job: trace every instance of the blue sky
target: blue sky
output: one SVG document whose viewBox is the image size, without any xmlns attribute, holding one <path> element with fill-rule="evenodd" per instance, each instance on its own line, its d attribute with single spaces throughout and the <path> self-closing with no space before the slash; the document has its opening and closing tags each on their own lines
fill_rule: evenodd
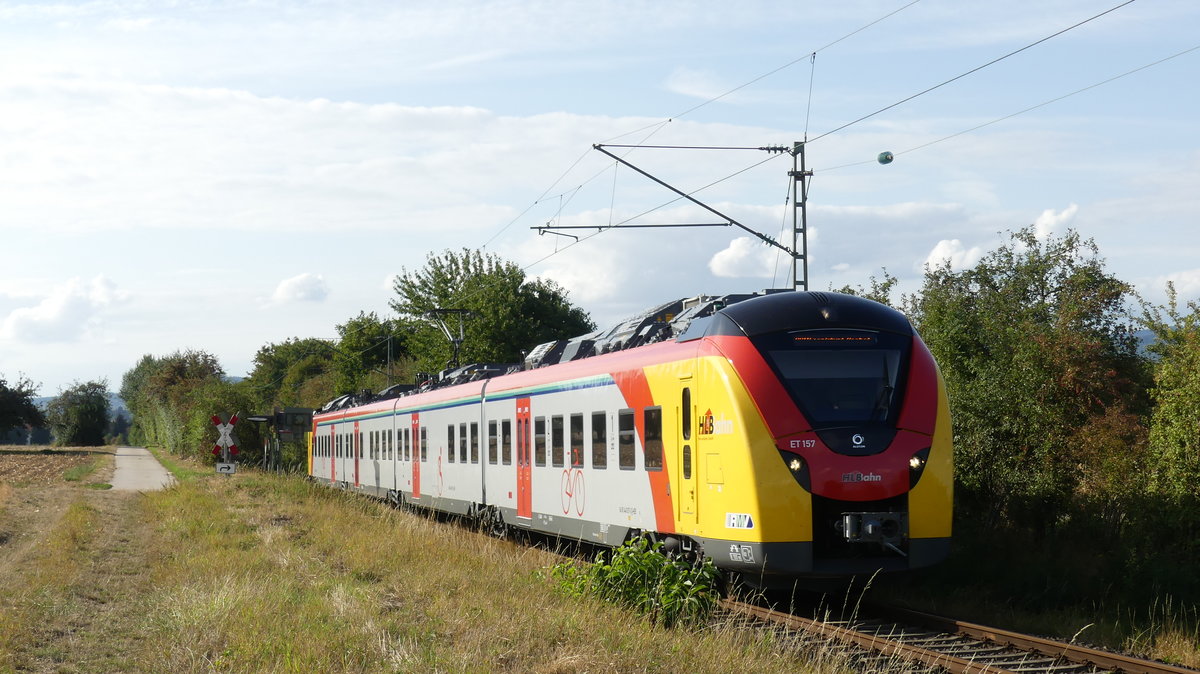
<svg viewBox="0 0 1200 674">
<path fill-rule="evenodd" d="M 908 292 L 918 288 L 924 263 L 946 257 L 967 266 L 1003 241 L 998 232 L 1035 224 L 1045 233 L 1074 229 L 1096 240 L 1112 272 L 1158 302 L 1169 279 L 1187 300 L 1200 297 L 1200 237 L 1195 232 L 1200 180 L 1200 50 L 1017 116 L 909 153 L 905 151 L 996 120 L 1200 45 L 1200 5 L 1186 0 L 1141 0 L 842 131 L 827 132 L 1120 4 L 1120 0 L 992 3 L 939 0 L 824 3 L 742 2 L 139 2 L 0 3 L 0 374 L 30 376 L 48 396 L 74 381 L 106 377 L 114 389 L 140 356 L 196 347 L 216 354 L 230 374 L 245 375 L 259 346 L 293 337 L 332 337 L 335 325 L 365 310 L 387 315 L 391 276 L 421 267 L 428 252 L 482 246 L 558 282 L 601 324 L 675 297 L 786 285 L 786 260 L 732 228 L 610 231 L 579 242 L 535 233 L 533 225 L 616 223 L 650 210 L 639 222 L 696 222 L 712 218 L 670 200 L 672 195 L 589 149 L 596 142 L 760 146 L 810 139 L 810 274 L 813 289 L 862 283 L 885 266 Z M 698 193 L 700 198 L 757 230 L 786 238 L 787 157 L 782 157 Z M 689 192 L 764 160 L 764 153 L 637 150 L 628 159 Z M 872 161 L 884 149 L 898 154 L 888 167 Z"/>
</svg>

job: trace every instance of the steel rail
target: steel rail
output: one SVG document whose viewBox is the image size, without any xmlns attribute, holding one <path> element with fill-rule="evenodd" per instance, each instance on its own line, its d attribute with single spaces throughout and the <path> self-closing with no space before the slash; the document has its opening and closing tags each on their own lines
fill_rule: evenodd
<svg viewBox="0 0 1200 674">
<path fill-rule="evenodd" d="M 883 607 L 870 607 L 870 612 L 923 625 L 932 629 L 955 633 L 1052 657 L 1059 657 L 1077 663 L 1086 664 L 1108 671 L 1117 671 L 1129 674 L 1196 674 L 1197 670 L 1057 641 L 942 617 L 914 610 Z"/>
<path fill-rule="evenodd" d="M 910 662 L 917 662 L 933 667 L 943 668 L 954 674 L 999 674 L 1011 671 L 983 662 L 973 661 L 888 639 L 884 637 L 865 633 L 830 623 L 801 617 L 746 603 L 725 599 L 720 604 L 725 610 L 764 621 L 783 625 L 788 628 L 850 644 L 888 656 L 894 656 Z"/>
</svg>

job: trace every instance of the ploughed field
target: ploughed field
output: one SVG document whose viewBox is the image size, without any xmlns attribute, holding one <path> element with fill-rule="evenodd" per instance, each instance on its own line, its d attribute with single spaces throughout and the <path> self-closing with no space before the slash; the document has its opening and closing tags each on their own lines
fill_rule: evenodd
<svg viewBox="0 0 1200 674">
<path fill-rule="evenodd" d="M 107 448 L 72 448 L 52 449 L 40 446 L 28 446 L 0 445 L 0 484 L 9 486 L 9 488 L 61 483 L 64 479 L 64 473 L 73 468 L 87 465 L 95 461 L 99 456 L 112 455 L 114 450 Z M 0 507 L 5 504 L 0 500 Z"/>
</svg>

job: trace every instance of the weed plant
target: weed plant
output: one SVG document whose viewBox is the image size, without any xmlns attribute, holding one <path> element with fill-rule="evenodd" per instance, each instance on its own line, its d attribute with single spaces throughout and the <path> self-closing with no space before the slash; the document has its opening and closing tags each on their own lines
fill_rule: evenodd
<svg viewBox="0 0 1200 674">
<path fill-rule="evenodd" d="M 704 624 L 709 620 L 717 603 L 719 574 L 708 557 L 696 563 L 664 554 L 661 543 L 651 543 L 647 538 L 637 538 L 614 550 L 601 553 L 592 565 L 582 565 L 568 561 L 552 566 L 552 576 L 568 596 L 594 596 L 637 611 L 649 617 L 652 623 L 666 626 Z"/>
<path fill-rule="evenodd" d="M 79 482 L 90 475 L 98 469 L 102 463 L 108 460 L 107 457 L 101 457 L 88 462 L 74 466 L 64 471 L 63 477 L 66 481 Z"/>
</svg>

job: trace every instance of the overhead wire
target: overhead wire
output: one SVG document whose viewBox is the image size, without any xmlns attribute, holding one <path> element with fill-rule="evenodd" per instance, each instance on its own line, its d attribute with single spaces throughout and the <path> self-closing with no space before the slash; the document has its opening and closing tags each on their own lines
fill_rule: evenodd
<svg viewBox="0 0 1200 674">
<path fill-rule="evenodd" d="M 800 58 L 795 59 L 666 119 L 610 138 L 607 142 L 645 131 L 651 131 L 641 143 L 628 146 L 631 150 L 641 148 L 668 147 L 646 145 L 644 141 L 656 134 L 676 119 L 685 116 L 807 59 L 815 65 L 816 54 L 843 41 L 916 4 L 919 0 L 912 1 Z M 1005 54 L 990 61 L 826 132 L 806 142 L 811 143 L 846 129 L 973 74 L 1100 18 L 1134 2 L 1135 0 L 1126 1 Z M 680 201 L 685 197 L 676 197 L 612 225 L 610 216 L 610 226 L 597 226 L 597 231 L 580 238 L 531 263 L 521 268 L 526 271 L 550 258 L 583 242 L 633 220 Z M 548 189 L 534 202 L 487 241 L 485 247 L 538 204 L 567 175 L 581 163 L 589 151 L 585 151 Z M 782 155 L 773 154 L 767 158 L 687 193 L 693 195 L 771 161 Z M 594 180 L 608 170 L 608 166 L 580 184 L 580 188 Z M 1053 102 L 1047 102 L 989 123 L 994 123 Z M 1149 65 L 1092 86 L 1097 86 L 1149 67 Z M 815 67 L 810 72 L 810 92 L 809 109 L 811 109 L 811 88 L 815 75 Z M 943 140 L 975 130 L 970 129 L 941 140 Z M 1060 100 L 1085 90 L 1084 89 L 1054 100 Z M 805 137 L 807 137 L 808 120 L 806 118 Z M 920 147 L 903 151 L 911 152 Z M 930 145 L 941 141 L 935 141 L 925 145 Z M 837 168 L 855 165 L 849 164 Z"/>
<path fill-rule="evenodd" d="M 1152 62 L 1062 95 L 1036 104 L 989 121 L 954 133 L 904 150 L 893 152 L 894 157 L 908 154 L 1013 118 L 1102 86 L 1153 67 L 1195 51 L 1200 50 L 1200 45 L 1196 45 L 1189 48 Z M 875 163 L 876 159 L 871 159 L 844 164 L 822 169 L 822 173 L 860 165 Z"/>
<path fill-rule="evenodd" d="M 907 97 L 820 135 L 805 143 L 811 143 L 861 122 L 963 78 L 1070 31 L 1133 3 L 1136 0 L 1124 0 L 1126 1 L 1028 44 L 922 91 Z M 764 160 L 690 193 L 694 194 L 774 159 L 782 155 L 773 155 Z M 746 148 L 730 148 L 695 146 L 641 146 L 646 148 L 665 147 L 672 147 L 680 149 L 748 149 Z M 683 197 L 679 197 L 643 213 L 644 214 L 679 201 Z M 803 59 L 798 59 L 788 64 L 792 65 Z M 778 72 L 782 67 L 771 72 Z M 839 40 L 829 44 L 836 44 Z M 723 95 L 727 95 L 736 89 Z"/>
<path fill-rule="evenodd" d="M 815 142 L 825 137 L 843 130 L 873 117 L 968 76 L 1070 31 L 1115 11 L 1134 2 L 1136 0 L 1127 0 L 1118 5 L 1022 47 L 958 75 L 905 98 L 824 133 L 814 138 L 810 142 Z"/>
<path fill-rule="evenodd" d="M 912 0 L 902 6 L 816 49 L 737 86 L 667 118 L 604 140 L 604 144 L 649 130 L 650 132 L 639 146 L 675 120 L 690 114 L 710 104 L 720 100 L 779 72 L 787 69 L 806 59 L 814 59 L 817 54 L 917 4 L 921 0 Z M 485 248 L 503 234 L 524 217 L 536 206 L 569 174 L 576 168 L 591 151 L 590 147 L 582 153 L 565 171 L 546 188 L 542 194 L 483 243 L 481 248 Z M 612 165 L 607 165 L 604 169 L 580 183 L 580 187 L 589 184 L 605 172 Z"/>
</svg>

